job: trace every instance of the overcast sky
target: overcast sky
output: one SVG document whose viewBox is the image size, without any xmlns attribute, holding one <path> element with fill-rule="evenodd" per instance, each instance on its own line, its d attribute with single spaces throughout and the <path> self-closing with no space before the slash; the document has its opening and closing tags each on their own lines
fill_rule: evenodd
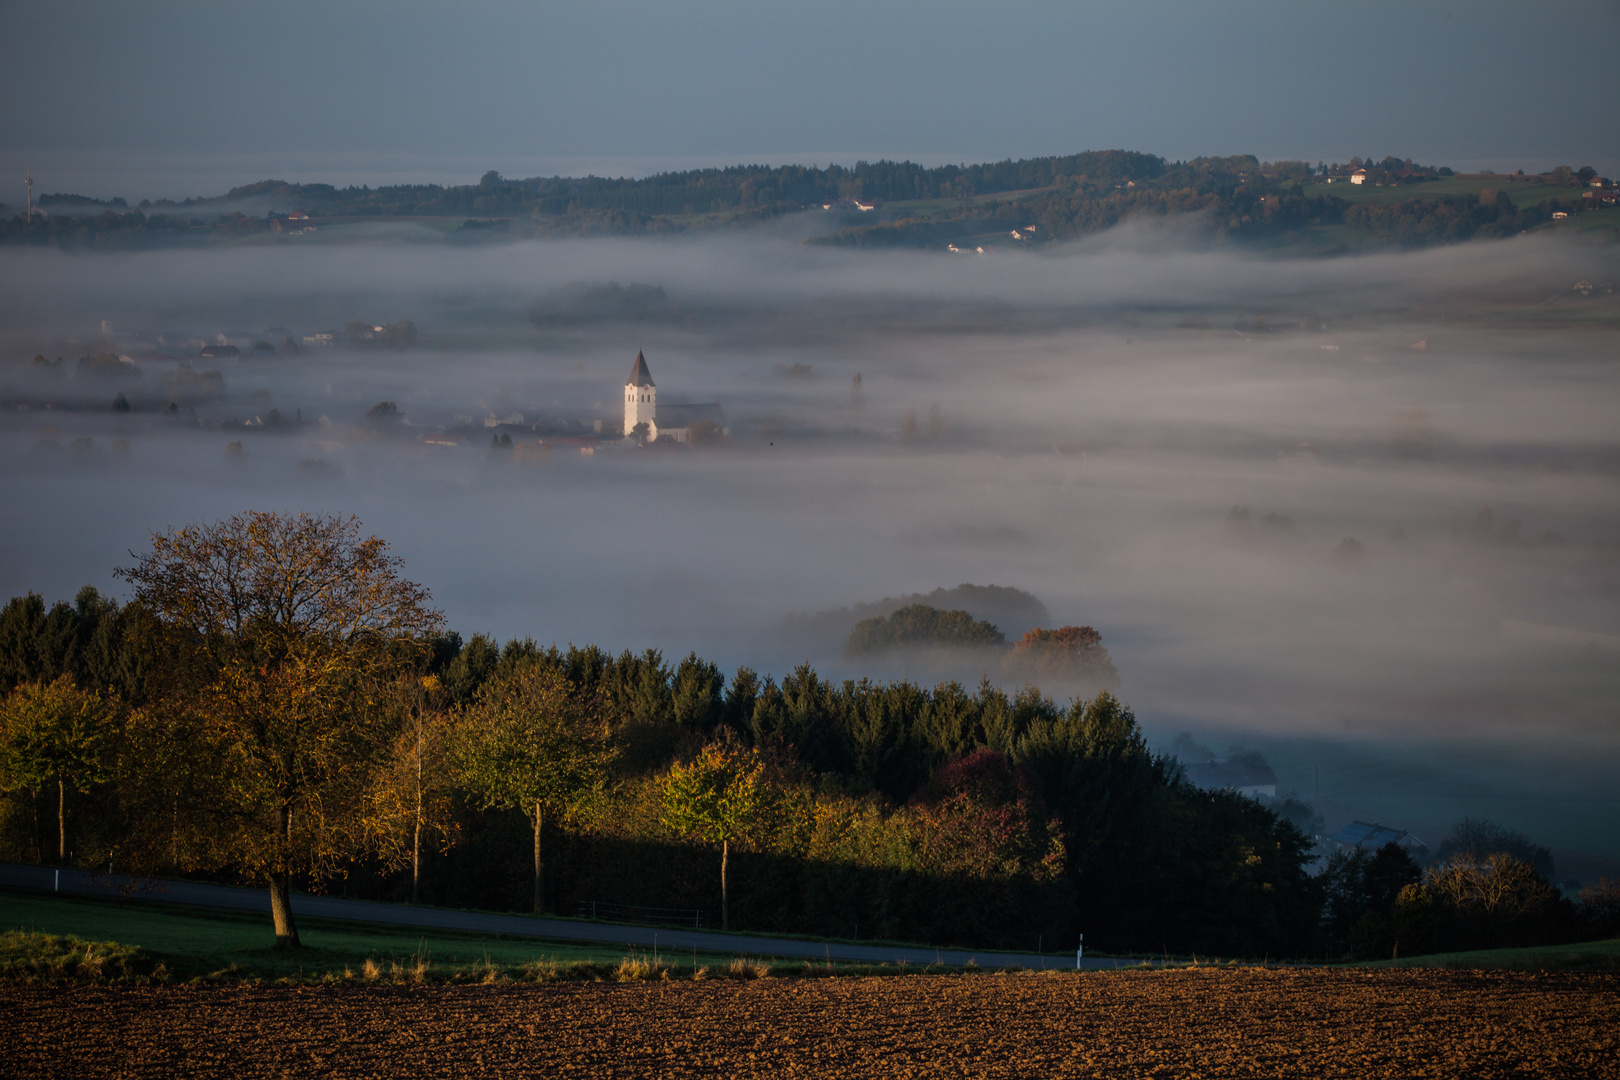
<svg viewBox="0 0 1620 1080">
<path fill-rule="evenodd" d="M 965 162 L 1122 146 L 1176 157 L 1236 153 L 1329 160 L 1389 153 L 1452 166 L 1542 169 L 1562 162 L 1620 172 L 1620 117 L 1607 101 L 1620 9 L 1615 3 L 1350 2 L 1337 5 L 1254 2 L 804 4 L 639 2 L 553 3 L 51 3 L 0 4 L 0 178 L 7 203 L 25 168 L 34 170 L 39 190 L 144 197 L 215 193 L 226 185 L 268 177 L 345 182 L 471 181 L 489 167 L 514 176 L 589 172 L 624 174 L 743 161 L 820 163 L 882 157 Z"/>
</svg>

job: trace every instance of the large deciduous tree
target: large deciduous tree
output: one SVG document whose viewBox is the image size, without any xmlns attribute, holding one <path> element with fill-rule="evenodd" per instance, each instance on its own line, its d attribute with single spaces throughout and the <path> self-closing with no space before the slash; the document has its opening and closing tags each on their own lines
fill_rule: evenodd
<svg viewBox="0 0 1620 1080">
<path fill-rule="evenodd" d="M 425 589 L 405 579 L 383 539 L 362 536 L 358 519 L 340 516 L 246 512 L 221 522 L 189 526 L 152 537 L 152 549 L 118 574 L 134 587 L 135 599 L 185 636 L 205 666 L 206 677 L 185 702 L 189 734 L 209 745 L 222 765 L 211 786 L 220 806 L 220 857 L 252 870 L 268 885 L 277 944 L 299 944 L 290 904 L 292 875 L 321 869 L 361 846 L 366 779 L 389 739 L 393 717 L 380 691 L 423 657 L 426 638 L 441 626 Z"/>
<path fill-rule="evenodd" d="M 547 816 L 566 820 L 604 782 L 612 755 L 606 724 L 591 694 L 576 691 L 563 673 L 539 657 L 525 659 L 500 672 L 482 687 L 475 703 L 465 712 L 460 740 L 463 783 L 490 809 L 518 810 L 528 818 L 533 830 L 533 901 L 535 915 L 542 914 L 544 901 L 542 834 Z"/>
</svg>

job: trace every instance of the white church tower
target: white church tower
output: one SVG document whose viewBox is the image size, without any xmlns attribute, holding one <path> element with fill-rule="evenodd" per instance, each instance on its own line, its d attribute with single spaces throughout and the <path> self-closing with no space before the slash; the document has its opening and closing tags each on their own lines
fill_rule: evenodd
<svg viewBox="0 0 1620 1080">
<path fill-rule="evenodd" d="M 624 436 L 630 436 L 638 423 L 646 423 L 648 442 L 656 438 L 656 388 L 642 353 L 638 351 L 634 367 L 625 388 Z"/>
</svg>

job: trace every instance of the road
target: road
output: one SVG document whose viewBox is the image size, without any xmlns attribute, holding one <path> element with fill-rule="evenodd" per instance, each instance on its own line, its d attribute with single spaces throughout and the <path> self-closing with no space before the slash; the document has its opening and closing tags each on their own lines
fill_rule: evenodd
<svg viewBox="0 0 1620 1080">
<path fill-rule="evenodd" d="M 1046 967 L 1071 969 L 1076 960 L 1068 954 L 1035 954 L 822 942 L 770 937 L 446 909 L 319 896 L 295 893 L 292 902 L 295 916 L 497 934 L 559 941 L 584 942 L 842 962 L 959 966 L 973 964 L 981 968 Z M 217 909 L 270 913 L 266 890 L 169 879 L 156 879 L 0 862 L 0 888 L 27 889 Z M 1085 969 L 1110 969 L 1126 963 L 1109 958 L 1085 958 Z"/>
</svg>

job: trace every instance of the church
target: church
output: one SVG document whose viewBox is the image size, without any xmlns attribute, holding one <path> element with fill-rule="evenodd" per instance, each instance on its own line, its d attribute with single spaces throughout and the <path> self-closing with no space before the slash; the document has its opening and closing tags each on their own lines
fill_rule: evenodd
<svg viewBox="0 0 1620 1080">
<path fill-rule="evenodd" d="M 678 443 L 688 443 L 691 438 L 693 425 L 710 423 L 722 434 L 727 434 L 726 419 L 721 406 L 716 403 L 694 404 L 658 404 L 656 388 L 643 354 L 639 350 L 630 377 L 625 386 L 624 434 L 628 437 L 635 435 L 638 425 L 645 425 L 645 442 L 652 443 L 662 438 Z"/>
</svg>

